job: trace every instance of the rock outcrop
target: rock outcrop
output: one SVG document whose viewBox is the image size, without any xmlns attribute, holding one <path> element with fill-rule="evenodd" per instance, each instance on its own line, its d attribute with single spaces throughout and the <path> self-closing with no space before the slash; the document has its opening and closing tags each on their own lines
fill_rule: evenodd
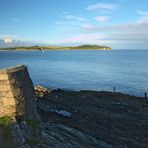
<svg viewBox="0 0 148 148">
<path fill-rule="evenodd" d="M 22 65 L 20 65 L 18 66 L 6 69 L 1 69 L 0 72 L 0 117 L 7 116 L 21 116 L 25 119 L 31 118 L 35 116 L 36 112 L 35 100 L 35 96 L 34 87 L 29 75 L 28 71 L 26 66 Z"/>
<path fill-rule="evenodd" d="M 140 148 L 147 148 L 148 146 L 148 99 L 126 95 L 126 94 L 112 92 L 108 92 L 88 91 L 90 90 L 82 91 L 69 91 L 58 89 L 53 91 L 49 94 L 46 93 L 41 99 L 39 94 L 38 96 L 37 103 L 37 111 L 40 116 L 44 126 L 45 127 L 42 142 L 46 140 L 44 148 L 53 147 L 62 148 L 60 147 L 67 148 L 71 147 L 78 148 L 76 147 L 83 148 L 89 147 L 92 148 Z M 50 143 L 53 146 L 49 146 Z"/>
</svg>

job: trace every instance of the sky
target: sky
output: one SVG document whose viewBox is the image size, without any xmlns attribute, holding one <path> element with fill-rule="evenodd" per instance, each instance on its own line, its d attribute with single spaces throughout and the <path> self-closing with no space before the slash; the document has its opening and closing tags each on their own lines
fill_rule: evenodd
<svg viewBox="0 0 148 148">
<path fill-rule="evenodd" d="M 0 47 L 18 46 L 37 45 L 61 45 L 68 46 L 72 45 L 74 46 L 84 44 L 91 44 L 104 45 L 109 46 L 115 49 L 148 49 L 148 0 L 0 0 Z"/>
</svg>

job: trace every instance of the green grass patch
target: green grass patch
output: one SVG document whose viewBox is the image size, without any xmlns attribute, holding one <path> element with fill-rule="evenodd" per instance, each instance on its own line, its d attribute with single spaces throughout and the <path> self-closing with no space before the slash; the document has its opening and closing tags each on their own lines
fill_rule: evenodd
<svg viewBox="0 0 148 148">
<path fill-rule="evenodd" d="M 11 148 L 15 146 L 13 139 L 13 137 L 11 131 L 11 118 L 9 117 L 0 117 L 0 127 L 2 131 L 4 143 L 5 148 Z"/>
</svg>

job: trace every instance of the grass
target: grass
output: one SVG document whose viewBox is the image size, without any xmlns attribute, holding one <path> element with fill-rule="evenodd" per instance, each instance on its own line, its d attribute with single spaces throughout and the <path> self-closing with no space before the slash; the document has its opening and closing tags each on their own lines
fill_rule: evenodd
<svg viewBox="0 0 148 148">
<path fill-rule="evenodd" d="M 11 130 L 11 118 L 9 117 L 0 117 L 0 127 L 2 130 L 2 132 L 3 136 L 2 134 L 3 137 L 5 148 L 10 148 L 15 147 L 12 135 Z"/>
<path fill-rule="evenodd" d="M 0 50 L 39 50 L 43 49 L 48 50 L 70 50 L 77 49 L 82 50 L 80 49 L 85 50 L 90 49 L 103 50 L 101 49 L 111 50 L 111 48 L 106 46 L 94 45 L 82 45 L 78 46 L 32 46 L 16 47 L 0 48 Z"/>
</svg>

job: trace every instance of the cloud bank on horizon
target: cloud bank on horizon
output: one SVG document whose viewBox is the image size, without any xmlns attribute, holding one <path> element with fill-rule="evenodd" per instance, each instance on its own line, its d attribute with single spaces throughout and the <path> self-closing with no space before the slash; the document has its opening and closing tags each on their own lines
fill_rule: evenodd
<svg viewBox="0 0 148 148">
<path fill-rule="evenodd" d="M 73 1 L 65 0 L 60 1 L 58 0 L 51 1 L 45 0 L 28 0 L 24 1 L 16 0 L 12 1 L 6 0 L 0 3 L 0 47 L 20 46 L 43 45 L 67 45 L 94 44 L 110 46 L 110 47 L 118 49 L 148 49 L 148 5 L 147 0 L 133 1 L 135 0 L 100 0 L 98 3 L 98 0 L 77 0 Z"/>
</svg>

